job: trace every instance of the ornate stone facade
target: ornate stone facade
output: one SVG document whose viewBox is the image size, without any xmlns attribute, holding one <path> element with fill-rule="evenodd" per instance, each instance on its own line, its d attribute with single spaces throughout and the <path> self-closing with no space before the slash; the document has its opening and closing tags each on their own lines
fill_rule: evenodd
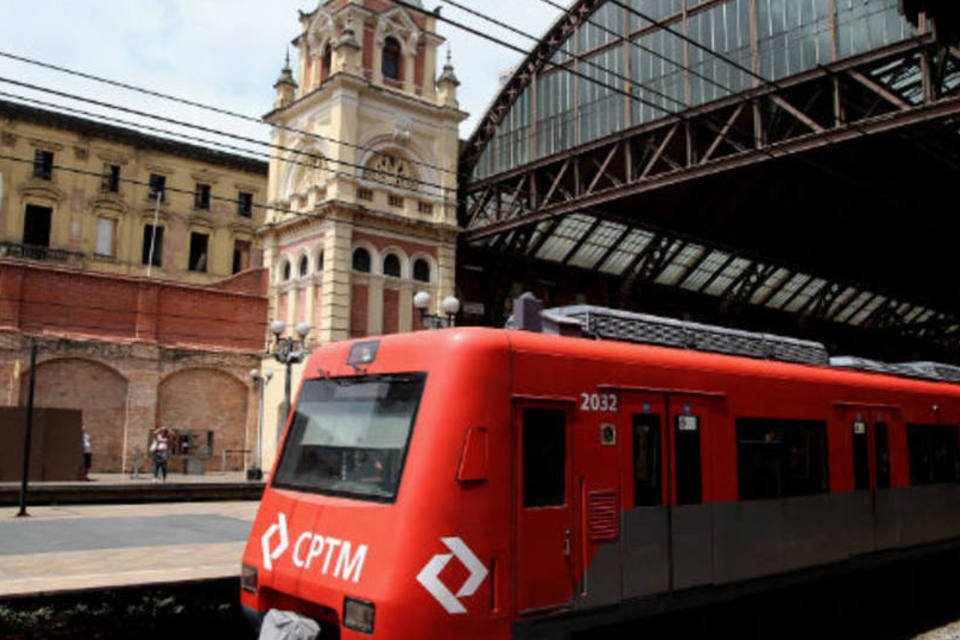
<svg viewBox="0 0 960 640">
<path fill-rule="evenodd" d="M 299 59 L 296 76 L 288 66 L 279 77 L 274 110 L 266 116 L 274 126 L 273 143 L 292 151 L 271 161 L 268 185 L 269 202 L 274 206 L 263 237 L 265 265 L 270 269 L 270 314 L 291 326 L 305 321 L 313 327 L 310 340 L 322 342 L 419 329 L 412 301 L 417 290 L 430 291 L 436 304 L 454 291 L 457 226 L 456 217 L 458 125 L 466 116 L 456 104 L 457 81 L 449 64 L 437 79 L 437 49 L 443 40 L 436 34 L 433 14 L 412 11 L 385 0 L 329 0 L 301 18 L 301 35 L 294 41 Z M 276 440 L 276 422 L 283 400 L 283 370 L 279 370 L 267 392 L 266 447 Z"/>
</svg>

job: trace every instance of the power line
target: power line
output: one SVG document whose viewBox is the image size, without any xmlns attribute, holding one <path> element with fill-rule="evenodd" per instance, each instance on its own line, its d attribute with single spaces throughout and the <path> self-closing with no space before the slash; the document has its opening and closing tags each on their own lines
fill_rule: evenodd
<svg viewBox="0 0 960 640">
<path fill-rule="evenodd" d="M 603 25 L 597 23 L 588 18 L 586 22 L 592 26 L 601 30 L 606 33 L 624 41 L 636 48 L 657 58 L 673 65 L 679 69 L 690 73 L 722 90 L 728 90 L 728 88 L 714 79 L 688 66 L 638 42 Z M 551 7 L 566 11 L 563 6 L 551 0 L 540 0 L 544 3 Z M 643 85 L 639 85 L 648 90 L 651 90 Z M 452 0 L 440 0 L 444 2 L 449 2 Z M 689 106 L 683 103 L 685 108 Z"/>
<path fill-rule="evenodd" d="M 61 66 L 14 54 L 8 52 L 0 51 L 0 56 L 20 62 L 109 85 L 201 109 L 262 125 L 266 125 L 289 132 L 296 133 L 363 151 L 376 151 L 373 148 L 337 139 L 332 137 L 285 125 L 267 122 L 262 118 L 247 115 L 230 110 L 159 92 L 146 88 Z M 456 175 L 456 171 L 452 171 L 431 163 L 410 159 L 411 163 L 452 175 Z"/>
<path fill-rule="evenodd" d="M 7 92 L 0 91 L 0 96 L 55 109 L 68 113 L 80 115 L 86 118 L 94 118 L 107 124 L 118 124 L 178 138 L 247 154 L 243 156 L 255 160 L 276 160 L 280 162 L 311 168 L 315 168 L 312 163 L 296 158 L 289 158 L 262 152 L 255 152 L 242 147 L 181 132 L 136 122 L 50 102 Z M 419 190 L 412 190 L 418 193 L 426 193 Z M 424 194 L 433 197 L 437 197 L 432 194 Z"/>
<path fill-rule="evenodd" d="M 624 4 L 619 0 L 609 0 L 615 4 L 623 8 L 635 15 L 678 36 L 710 54 L 717 56 L 761 81 L 766 85 L 777 90 L 782 90 L 777 83 L 768 80 L 728 58 L 711 50 L 684 35 L 679 34 L 662 23 Z M 758 148 L 757 151 L 771 159 L 786 159 L 815 169 L 833 176 L 857 187 L 865 188 L 867 185 L 835 169 L 823 166 L 801 156 L 786 154 L 778 154 L 770 148 Z M 438 19 L 504 47 L 516 51 L 523 51 L 509 43 L 438 15 Z M 530 38 L 534 38 L 528 34 L 503 23 L 479 11 L 467 8 L 452 0 L 437 0 L 441 2 L 445 2 L 497 25 Z M 675 112 L 670 112 L 635 96 L 630 92 L 617 91 L 645 104 L 652 106 L 670 117 L 674 118 L 681 122 L 689 121 L 689 117 Z M 609 86 L 574 70 L 548 61 L 546 65 L 553 69 L 562 70 L 602 86 Z M 655 52 L 650 52 L 658 57 L 669 61 L 682 70 L 692 73 L 701 77 L 705 77 L 689 67 Z M 393 0 L 398 4 L 411 10 L 430 15 L 434 15 L 421 8 L 416 7 L 403 0 Z M 863 137 L 872 135 L 858 123 L 847 123 L 849 127 Z M 752 138 L 754 134 L 750 132 L 744 132 L 737 124 L 729 128 L 740 135 Z M 634 42 L 620 34 L 612 32 L 617 37 L 635 46 L 639 46 Z M 578 60 L 582 60 L 582 54 L 565 53 L 565 55 Z M 733 96 L 742 95 L 753 89 L 746 89 L 740 92 L 730 94 Z M 677 103 L 689 108 L 685 103 L 672 99 Z M 720 124 L 708 114 L 714 125 Z M 547 0 L 542 0 L 553 6 L 558 6 Z M 641 85 L 646 91 L 656 91 Z M 606 28 L 594 23 L 590 23 L 601 28 Z M 626 78 L 629 82 L 633 83 L 632 79 Z M 722 123 L 722 127 L 726 127 L 726 123 Z M 901 134 L 902 138 L 907 139 Z"/>
<path fill-rule="evenodd" d="M 526 56 L 530 55 L 529 51 L 459 22 L 428 11 L 423 8 L 409 3 L 404 0 L 393 0 L 394 3 L 409 10 L 436 18 L 466 32 L 499 45 Z M 665 114 L 665 117 L 674 118 L 681 122 L 688 120 L 681 115 L 614 85 L 601 81 L 575 69 L 571 69 L 548 61 L 549 66 L 562 69 L 569 73 L 616 93 L 642 103 Z"/>
<path fill-rule="evenodd" d="M 89 98 L 0 76 L 0 82 L 50 94 L 65 98 L 160 121 L 216 135 L 308 157 L 316 160 L 320 160 L 389 177 L 395 177 L 391 173 L 371 167 L 367 167 L 342 160 L 331 159 L 321 155 L 267 142 L 241 135 L 227 132 L 197 124 L 187 122 Z M 441 193 L 450 187 L 417 178 L 405 178 L 409 181 L 438 189 Z"/>
</svg>

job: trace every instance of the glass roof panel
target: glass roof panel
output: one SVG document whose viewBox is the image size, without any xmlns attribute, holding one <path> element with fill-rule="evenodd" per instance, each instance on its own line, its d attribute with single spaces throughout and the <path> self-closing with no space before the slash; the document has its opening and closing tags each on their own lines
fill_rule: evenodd
<svg viewBox="0 0 960 640">
<path fill-rule="evenodd" d="M 677 280 L 686 272 L 690 265 L 700 258 L 708 249 L 699 245 L 688 245 L 681 250 L 677 256 L 673 259 L 668 267 L 663 270 L 655 280 L 655 282 L 671 286 L 675 286 L 678 284 Z"/>
<path fill-rule="evenodd" d="M 750 260 L 742 258 L 736 258 L 723 270 L 706 289 L 704 293 L 717 296 L 723 294 L 727 289 L 735 280 L 739 276 L 753 263 Z"/>
<path fill-rule="evenodd" d="M 816 277 L 814 280 L 810 281 L 796 297 L 783 307 L 783 310 L 790 312 L 797 312 L 803 309 L 810 303 L 811 299 L 817 295 L 826 285 L 827 281 Z"/>
<path fill-rule="evenodd" d="M 826 317 L 831 317 L 847 304 L 855 298 L 857 294 L 857 289 L 850 287 L 846 287 L 834 300 L 827 311 Z"/>
<path fill-rule="evenodd" d="M 542 235 L 550 224 L 549 221 L 544 221 L 539 223 L 535 228 L 532 234 L 528 247 L 536 247 Z"/>
<path fill-rule="evenodd" d="M 792 297 L 797 291 L 802 286 L 809 280 L 810 276 L 802 273 L 797 273 L 787 281 L 773 297 L 767 301 L 766 306 L 770 308 L 778 309 Z"/>
<path fill-rule="evenodd" d="M 557 261 L 563 260 L 569 252 L 580 240 L 592 224 L 594 218 L 580 214 L 574 214 L 563 219 L 550 238 L 546 240 L 535 257 L 546 260 Z"/>
<path fill-rule="evenodd" d="M 719 250 L 714 250 L 681 285 L 682 288 L 693 291 L 697 291 L 730 259 L 730 254 Z"/>
<path fill-rule="evenodd" d="M 596 228 L 594 232 L 571 259 L 569 263 L 574 266 L 591 269 L 595 267 L 598 260 L 602 258 L 610 247 L 622 234 L 627 227 L 622 224 L 605 221 Z"/>
<path fill-rule="evenodd" d="M 757 304 L 764 299 L 774 290 L 782 285 L 788 278 L 790 274 L 789 270 L 782 268 L 778 268 L 774 272 L 763 284 L 761 284 L 751 297 L 750 302 L 753 304 Z"/>
<path fill-rule="evenodd" d="M 907 323 L 912 323 L 925 311 L 925 307 L 918 305 L 905 315 L 904 320 Z"/>
<path fill-rule="evenodd" d="M 626 237 L 600 268 L 601 271 L 619 276 L 630 264 L 635 257 L 639 253 L 650 243 L 653 238 L 653 234 L 643 230 L 633 229 Z"/>
<path fill-rule="evenodd" d="M 861 292 L 841 311 L 834 317 L 834 321 L 841 323 L 847 322 L 853 314 L 859 310 L 874 294 L 871 292 Z"/>
<path fill-rule="evenodd" d="M 862 310 L 858 312 L 849 320 L 849 324 L 858 326 L 864 322 L 876 309 L 887 301 L 886 296 L 878 295 L 865 306 Z"/>
</svg>

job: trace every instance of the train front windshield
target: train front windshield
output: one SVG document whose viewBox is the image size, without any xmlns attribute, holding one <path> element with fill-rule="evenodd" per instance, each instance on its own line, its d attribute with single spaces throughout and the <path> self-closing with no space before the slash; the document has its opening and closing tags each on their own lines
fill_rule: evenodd
<svg viewBox="0 0 960 640">
<path fill-rule="evenodd" d="M 426 379 L 426 374 L 392 375 L 313 379 L 304 382 L 289 434 L 274 479 L 276 487 L 380 501 L 392 501 L 396 496 L 413 425 Z"/>
</svg>

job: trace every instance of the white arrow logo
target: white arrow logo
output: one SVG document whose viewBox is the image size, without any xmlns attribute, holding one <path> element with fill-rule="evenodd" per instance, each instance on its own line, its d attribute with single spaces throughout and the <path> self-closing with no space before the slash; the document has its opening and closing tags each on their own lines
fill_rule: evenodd
<svg viewBox="0 0 960 640">
<path fill-rule="evenodd" d="M 441 605 L 449 614 L 461 614 L 467 611 L 458 598 L 473 596 L 488 574 L 488 570 L 464 542 L 458 537 L 448 537 L 441 540 L 452 553 L 434 555 L 417 576 L 418 581 Z M 454 555 L 471 574 L 455 595 L 439 580 L 439 576 Z"/>
<path fill-rule="evenodd" d="M 277 560 L 289 546 L 289 540 L 286 517 L 284 513 L 278 513 L 278 522 L 269 527 L 261 539 L 261 545 L 263 557 L 263 565 L 266 571 L 272 571 L 273 567 L 273 560 Z M 279 532 L 279 543 L 275 549 L 271 552 L 270 545 L 271 538 Z"/>
</svg>

